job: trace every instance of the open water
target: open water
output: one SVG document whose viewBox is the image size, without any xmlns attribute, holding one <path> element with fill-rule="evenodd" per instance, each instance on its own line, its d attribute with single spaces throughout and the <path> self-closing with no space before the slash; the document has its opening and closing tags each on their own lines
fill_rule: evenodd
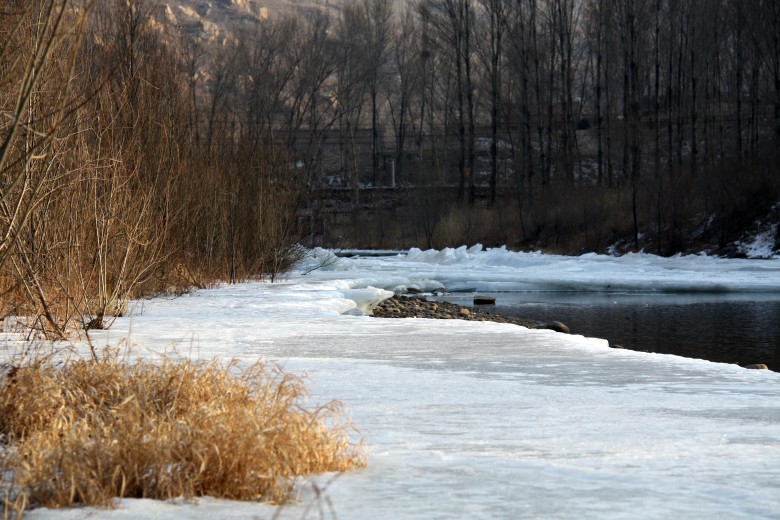
<svg viewBox="0 0 780 520">
<path fill-rule="evenodd" d="M 594 294 L 555 292 L 528 292 L 524 293 L 482 293 L 496 298 L 496 306 L 480 306 L 482 311 L 545 321 L 558 320 L 568 325 L 574 334 L 607 339 L 611 344 L 634 350 L 670 354 L 713 361 L 743 365 L 763 363 L 773 370 L 780 371 L 780 297 L 773 295 L 676 295 L 639 293 L 617 294 Z M 444 299 L 463 305 L 471 305 L 474 294 L 453 294 Z"/>
</svg>

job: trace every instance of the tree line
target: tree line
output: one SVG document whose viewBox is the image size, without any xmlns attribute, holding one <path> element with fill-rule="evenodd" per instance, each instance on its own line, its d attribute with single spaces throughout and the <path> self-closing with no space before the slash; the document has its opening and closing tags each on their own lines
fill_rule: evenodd
<svg viewBox="0 0 780 520">
<path fill-rule="evenodd" d="M 304 164 L 310 186 L 326 170 L 340 173 L 358 201 L 360 185 L 389 185 L 392 179 L 416 185 L 457 184 L 457 206 L 475 206 L 478 185 L 490 185 L 489 207 L 496 206 L 499 184 L 514 186 L 513 211 L 520 242 L 532 243 L 554 234 L 597 231 L 601 239 L 584 241 L 583 248 L 597 249 L 609 235 L 627 231 L 637 248 L 651 235 L 654 249 L 670 253 L 684 248 L 690 220 L 698 215 L 714 216 L 721 244 L 737 230 L 746 211 L 777 200 L 776 150 L 780 141 L 780 4 L 771 0 L 492 0 L 346 0 L 336 12 L 266 20 L 242 32 L 236 42 L 223 48 L 204 82 L 191 81 L 192 114 L 203 114 L 197 101 L 207 106 L 204 139 L 211 144 L 220 125 L 231 128 L 231 139 L 242 134 L 294 155 Z M 196 70 L 207 55 L 193 43 L 184 58 Z M 601 212 L 614 223 L 612 230 L 597 230 L 599 217 L 586 213 Z M 574 204 L 582 215 L 563 218 L 560 207 Z"/>
</svg>

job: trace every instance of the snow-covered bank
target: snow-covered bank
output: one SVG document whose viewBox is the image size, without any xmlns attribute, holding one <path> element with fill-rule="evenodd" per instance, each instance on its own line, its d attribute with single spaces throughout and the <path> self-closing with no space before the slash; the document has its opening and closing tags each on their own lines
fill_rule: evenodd
<svg viewBox="0 0 780 520">
<path fill-rule="evenodd" d="M 326 491 L 338 518 L 773 518 L 780 506 L 780 374 L 670 356 L 609 349 L 605 341 L 493 323 L 414 319 L 380 320 L 354 315 L 398 286 L 493 287 L 525 284 L 539 290 L 559 290 L 558 275 L 571 287 L 604 287 L 615 281 L 627 290 L 654 290 L 655 281 L 670 278 L 694 291 L 715 281 L 723 290 L 780 291 L 780 262 L 719 261 L 700 257 L 664 259 L 639 254 L 625 260 L 594 257 L 569 258 L 461 249 L 442 252 L 411 251 L 406 257 L 334 259 L 319 251 L 322 268 L 277 284 L 252 283 L 201 291 L 176 299 L 156 299 L 136 305 L 135 312 L 94 337 L 97 344 L 128 338 L 150 356 L 174 343 L 181 353 L 202 359 L 236 357 L 249 363 L 259 358 L 279 360 L 290 371 L 308 373 L 313 405 L 338 397 L 345 402 L 368 447 L 368 468 L 337 478 Z M 215 501 L 172 505 L 133 500 L 123 502 L 117 510 L 33 511 L 29 518 L 270 518 L 278 511 L 271 506 Z M 305 514 L 306 503 L 284 507 L 281 518 L 298 519 Z"/>
<path fill-rule="evenodd" d="M 464 291 L 473 290 L 495 292 L 534 291 L 647 292 L 704 293 L 780 293 L 780 260 L 724 259 L 700 255 L 678 256 L 667 258 L 643 253 L 629 254 L 619 257 L 591 254 L 575 257 L 534 253 L 516 253 L 503 248 L 486 249 L 479 246 L 422 251 L 414 248 L 404 254 L 374 259 L 337 258 L 324 249 L 314 250 L 305 265 L 307 269 L 321 268 L 311 273 L 319 280 L 338 280 L 347 277 L 358 286 L 365 284 L 391 289 L 400 284 L 423 290 L 433 290 L 442 286 L 449 291 Z"/>
</svg>

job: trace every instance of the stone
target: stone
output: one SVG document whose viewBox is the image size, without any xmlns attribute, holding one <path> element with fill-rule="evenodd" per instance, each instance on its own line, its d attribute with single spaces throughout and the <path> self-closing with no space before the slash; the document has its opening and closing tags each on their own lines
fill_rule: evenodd
<svg viewBox="0 0 780 520">
<path fill-rule="evenodd" d="M 744 366 L 744 368 L 749 369 L 768 370 L 768 369 L 767 365 L 759 363 L 757 364 L 753 364 Z"/>
<path fill-rule="evenodd" d="M 421 292 L 420 290 L 414 287 L 408 287 L 405 291 L 409 294 L 420 294 Z"/>
<path fill-rule="evenodd" d="M 615 344 L 609 344 L 610 348 L 617 349 L 624 349 L 625 347 L 621 346 L 623 345 Z"/>
<path fill-rule="evenodd" d="M 492 297 L 477 295 L 475 295 L 473 301 L 474 305 L 495 305 L 496 299 Z"/>
<path fill-rule="evenodd" d="M 460 309 L 460 315 L 463 316 L 470 316 L 471 314 L 470 310 L 467 308 L 464 308 Z"/>
<path fill-rule="evenodd" d="M 570 330 L 568 326 L 558 321 L 551 321 L 549 322 L 545 322 L 536 327 L 539 329 L 543 329 L 552 330 L 557 332 L 569 334 Z"/>
</svg>

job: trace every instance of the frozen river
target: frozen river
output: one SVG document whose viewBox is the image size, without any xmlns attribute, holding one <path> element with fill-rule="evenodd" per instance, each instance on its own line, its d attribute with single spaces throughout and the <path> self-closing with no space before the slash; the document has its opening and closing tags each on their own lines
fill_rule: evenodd
<svg viewBox="0 0 780 520">
<path fill-rule="evenodd" d="M 679 288 L 701 271 L 700 285 L 738 293 L 780 290 L 780 261 L 761 264 L 721 262 L 698 258 L 676 259 L 674 264 L 645 255 L 626 264 L 600 257 L 569 259 L 461 249 L 384 259 L 332 260 L 323 251 L 306 269 L 280 284 L 252 283 L 200 291 L 178 299 L 147 301 L 94 340 L 114 344 L 125 337 L 137 345 L 135 353 L 152 356 L 174 344 L 183 355 L 203 359 L 235 357 L 248 363 L 260 358 L 280 361 L 289 371 L 308 374 L 312 406 L 336 398 L 345 402 L 369 452 L 367 469 L 335 478 L 326 474 L 317 480 L 337 519 L 394 518 L 777 518 L 780 498 L 780 374 L 673 356 L 611 349 L 606 341 L 493 323 L 414 319 L 380 320 L 359 314 L 397 286 L 469 286 L 486 291 L 495 285 L 559 283 L 584 287 L 617 283 L 643 290 L 661 281 Z M 206 499 L 185 505 L 127 499 L 115 510 L 34 511 L 29 518 L 272 518 L 319 518 L 310 487 L 303 486 L 302 502 L 283 508 Z"/>
<path fill-rule="evenodd" d="M 608 339 L 610 344 L 641 351 L 672 354 L 744 366 L 759 363 L 766 364 L 771 370 L 780 371 L 780 294 L 655 294 L 641 293 L 603 294 L 563 292 L 530 292 L 526 293 L 487 293 L 498 302 L 493 306 L 479 306 L 480 311 L 545 321 L 556 320 L 566 323 L 577 334 Z M 472 305 L 473 293 L 447 295 L 442 299 L 464 305 Z"/>
</svg>

